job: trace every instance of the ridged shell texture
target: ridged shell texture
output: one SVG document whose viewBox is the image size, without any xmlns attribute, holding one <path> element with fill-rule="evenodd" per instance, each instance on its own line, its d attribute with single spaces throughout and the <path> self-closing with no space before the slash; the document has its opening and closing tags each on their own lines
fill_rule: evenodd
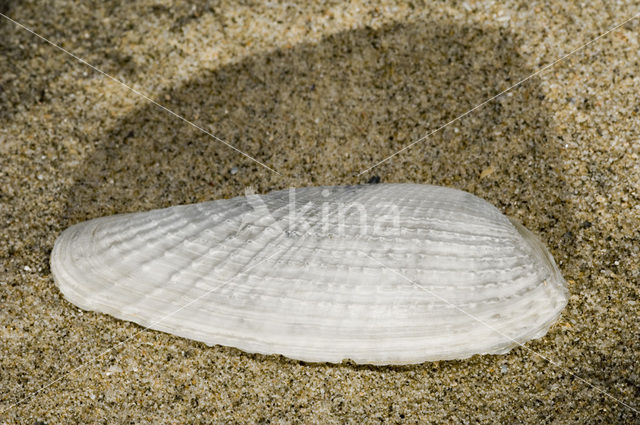
<svg viewBox="0 0 640 425">
<path fill-rule="evenodd" d="M 407 364 L 432 360 L 459 359 L 482 353 L 504 353 L 517 344 L 543 336 L 567 303 L 567 286 L 546 248 L 527 230 L 513 222 L 486 201 L 463 191 L 436 186 L 405 184 L 380 184 L 359 186 L 312 187 L 99 218 L 74 225 L 63 232 L 54 245 L 51 262 L 54 279 L 67 299 L 83 309 L 101 312 L 148 327 L 207 343 L 233 346 L 249 352 L 276 354 L 307 361 L 339 362 L 345 359 L 371 364 Z"/>
</svg>

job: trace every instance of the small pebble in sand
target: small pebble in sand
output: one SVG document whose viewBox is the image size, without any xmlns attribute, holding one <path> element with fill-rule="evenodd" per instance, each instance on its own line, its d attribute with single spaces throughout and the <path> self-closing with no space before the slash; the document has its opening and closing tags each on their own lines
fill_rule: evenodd
<svg viewBox="0 0 640 425">
<path fill-rule="evenodd" d="M 237 167 L 232 167 L 230 170 L 230 174 L 233 175 L 237 174 L 239 170 L 238 169 Z"/>
</svg>

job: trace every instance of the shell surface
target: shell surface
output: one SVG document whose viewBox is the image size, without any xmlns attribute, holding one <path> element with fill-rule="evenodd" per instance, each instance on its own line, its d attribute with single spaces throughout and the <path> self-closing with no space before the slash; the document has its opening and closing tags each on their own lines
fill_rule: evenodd
<svg viewBox="0 0 640 425">
<path fill-rule="evenodd" d="M 407 364 L 433 360 L 460 359 L 476 354 L 504 353 L 516 345 L 545 334 L 567 303 L 566 283 L 546 248 L 525 228 L 511 220 L 486 201 L 463 191 L 430 185 L 380 184 L 359 186 L 311 187 L 99 218 L 71 226 L 59 236 L 52 251 L 51 263 L 54 280 L 67 299 L 83 309 L 101 312 L 148 327 L 211 344 L 229 345 L 249 352 L 281 355 L 305 361 L 339 362 L 345 359 L 371 364 Z"/>
</svg>

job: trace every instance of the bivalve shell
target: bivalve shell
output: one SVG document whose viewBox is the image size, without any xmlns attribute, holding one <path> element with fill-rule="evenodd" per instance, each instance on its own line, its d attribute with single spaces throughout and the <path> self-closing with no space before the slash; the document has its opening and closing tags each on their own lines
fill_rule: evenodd
<svg viewBox="0 0 640 425">
<path fill-rule="evenodd" d="M 476 354 L 504 353 L 516 345 L 545 334 L 567 303 L 566 283 L 548 251 L 527 229 L 512 221 L 486 201 L 460 190 L 428 185 L 400 184 L 303 188 L 99 218 L 74 225 L 60 235 L 51 254 L 51 265 L 55 282 L 68 300 L 83 309 L 101 312 L 148 327 L 211 344 L 232 346 L 250 352 L 280 355 L 311 362 L 339 362 L 346 359 L 369 364 L 408 364 L 433 360 L 460 359 Z"/>
</svg>

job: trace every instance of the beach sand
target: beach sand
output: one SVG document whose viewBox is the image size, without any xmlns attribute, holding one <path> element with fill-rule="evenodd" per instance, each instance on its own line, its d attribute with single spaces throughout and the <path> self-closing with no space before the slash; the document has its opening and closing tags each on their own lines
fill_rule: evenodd
<svg viewBox="0 0 640 425">
<path fill-rule="evenodd" d="M 247 157 L 0 16 L 0 424 L 113 423 L 532 423 L 639 423 L 640 208 L 639 17 L 540 73 L 534 73 L 639 12 L 640 2 L 592 2 L 579 6 L 571 2 L 455 2 L 438 4 L 371 2 L 317 4 L 209 2 L 176 5 L 161 0 L 129 2 L 0 2 L 0 11 L 255 159 Z M 462 189 L 482 197 L 532 230 L 549 248 L 569 284 L 570 302 L 548 334 L 506 354 L 399 367 L 311 364 L 190 341 L 75 307 L 63 298 L 50 276 L 49 255 L 57 234 L 73 223 L 100 216 L 243 195 L 249 186 L 259 193 L 290 187 L 365 183 L 375 176 L 382 181 L 438 184 Z M 508 88 L 506 92 L 362 175 L 358 174 Z"/>
</svg>

